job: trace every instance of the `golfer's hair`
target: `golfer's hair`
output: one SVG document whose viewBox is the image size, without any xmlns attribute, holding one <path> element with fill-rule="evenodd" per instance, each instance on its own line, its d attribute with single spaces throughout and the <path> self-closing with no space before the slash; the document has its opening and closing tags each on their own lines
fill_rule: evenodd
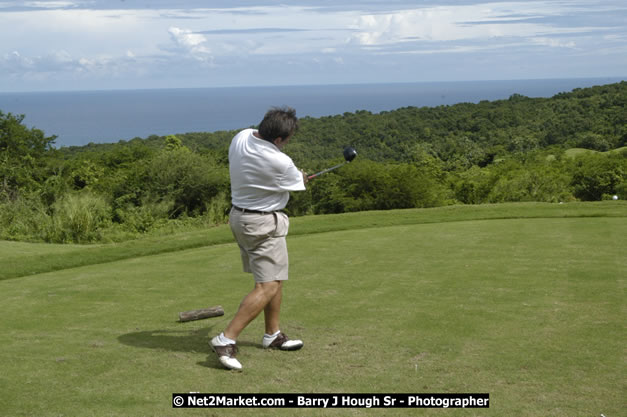
<svg viewBox="0 0 627 417">
<path fill-rule="evenodd" d="M 283 107 L 281 108 L 273 107 L 265 114 L 264 118 L 260 124 L 258 131 L 262 138 L 271 142 L 280 137 L 284 140 L 286 139 L 297 131 L 299 125 L 295 110 L 290 107 Z"/>
</svg>

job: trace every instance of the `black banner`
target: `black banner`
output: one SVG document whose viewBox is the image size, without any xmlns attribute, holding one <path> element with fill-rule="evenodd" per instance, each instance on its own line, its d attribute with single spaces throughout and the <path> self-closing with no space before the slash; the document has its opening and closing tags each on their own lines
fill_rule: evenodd
<svg viewBox="0 0 627 417">
<path fill-rule="evenodd" d="M 397 394 L 333 393 L 317 394 L 305 393 L 301 394 L 285 393 L 258 394 L 246 393 L 242 394 L 228 393 L 173 393 L 172 398 L 173 408 L 489 408 L 489 393 L 451 393 Z"/>
</svg>

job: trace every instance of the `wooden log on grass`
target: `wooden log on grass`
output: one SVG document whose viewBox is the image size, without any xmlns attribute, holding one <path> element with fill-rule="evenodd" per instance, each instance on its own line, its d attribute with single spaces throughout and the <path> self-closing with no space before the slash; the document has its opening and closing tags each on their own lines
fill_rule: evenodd
<svg viewBox="0 0 627 417">
<path fill-rule="evenodd" d="M 220 306 L 215 306 L 208 308 L 188 311 L 180 312 L 179 315 L 179 321 L 184 322 L 203 319 L 220 316 L 224 315 L 224 309 Z"/>
</svg>

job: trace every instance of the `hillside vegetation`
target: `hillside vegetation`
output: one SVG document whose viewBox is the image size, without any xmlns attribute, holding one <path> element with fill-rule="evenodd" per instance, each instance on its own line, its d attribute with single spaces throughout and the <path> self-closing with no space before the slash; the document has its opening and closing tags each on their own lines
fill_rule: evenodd
<svg viewBox="0 0 627 417">
<path fill-rule="evenodd" d="M 485 203 L 598 201 L 617 197 L 627 199 L 627 82 L 563 92 L 551 98 L 530 98 L 515 94 L 506 100 L 433 107 L 408 107 L 378 114 L 362 111 L 329 117 L 301 119 L 301 129 L 285 150 L 306 171 L 313 172 L 340 162 L 342 147 L 352 145 L 360 152 L 354 162 L 311 182 L 306 192 L 294 193 L 287 209 L 293 216 Z M 230 200 L 227 147 L 235 131 L 207 133 L 200 132 L 84 146 L 54 149 L 54 137 L 23 125 L 24 116 L 0 113 L 0 239 L 74 243 L 120 241 L 146 234 L 158 235 L 225 223 Z"/>
</svg>

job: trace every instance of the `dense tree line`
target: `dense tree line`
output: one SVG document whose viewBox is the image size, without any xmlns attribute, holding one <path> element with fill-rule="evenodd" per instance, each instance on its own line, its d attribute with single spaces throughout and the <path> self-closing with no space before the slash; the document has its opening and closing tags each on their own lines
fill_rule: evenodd
<svg viewBox="0 0 627 417">
<path fill-rule="evenodd" d="M 340 162 L 342 148 L 350 144 L 360 151 L 356 161 L 311 182 L 306 192 L 294 193 L 287 210 L 296 215 L 437 206 L 451 204 L 473 204 L 515 201 L 545 201 L 602 200 L 615 195 L 627 199 L 627 82 L 614 84 L 577 90 L 544 99 L 513 95 L 507 100 L 421 108 L 411 107 L 375 114 L 365 111 L 320 118 L 302 117 L 300 130 L 285 150 L 301 168 L 313 172 Z M 225 222 L 230 198 L 228 167 L 228 145 L 236 131 L 200 132 L 84 146 L 54 149 L 55 137 L 24 126 L 22 116 L 0 113 L 0 238 L 38 240 L 54 242 L 85 242 L 125 239 L 163 228 L 217 224 Z"/>
</svg>

